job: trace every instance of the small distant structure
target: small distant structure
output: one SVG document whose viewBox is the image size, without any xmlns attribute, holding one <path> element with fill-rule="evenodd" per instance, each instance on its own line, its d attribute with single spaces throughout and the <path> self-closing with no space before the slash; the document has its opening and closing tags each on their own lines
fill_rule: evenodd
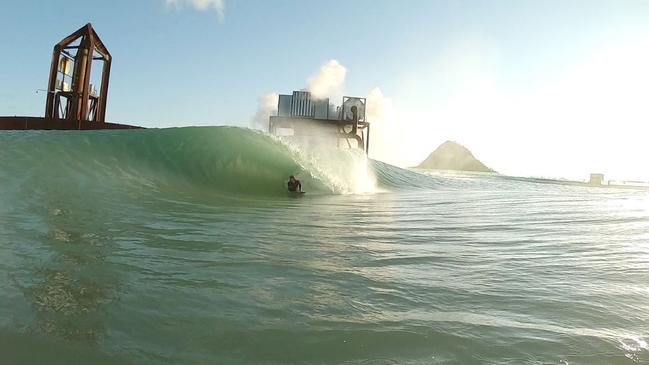
<svg viewBox="0 0 649 365">
<path fill-rule="evenodd" d="M 89 22 L 88 23 L 75 32 L 66 37 L 54 46 L 49 77 L 44 117 L 28 117 L 14 116 L 0 117 L 0 130 L 57 129 L 69 130 L 110 129 L 123 129 L 142 128 L 129 125 L 105 122 L 106 110 L 112 56 Z M 98 78 L 94 77 L 93 68 L 101 66 L 101 73 Z"/>
<path fill-rule="evenodd" d="M 590 176 L 589 185 L 598 186 L 599 186 L 603 185 L 604 181 L 604 174 L 600 173 L 591 173 Z"/>
<path fill-rule="evenodd" d="M 357 148 L 369 153 L 370 124 L 366 118 L 366 98 L 343 96 L 342 105 L 336 106 L 330 103 L 328 98 L 316 99 L 307 91 L 293 91 L 292 95 L 279 95 L 277 114 L 269 118 L 269 133 L 291 139 L 306 140 L 315 140 L 335 143 L 338 147 L 342 145 L 351 148 Z"/>
</svg>

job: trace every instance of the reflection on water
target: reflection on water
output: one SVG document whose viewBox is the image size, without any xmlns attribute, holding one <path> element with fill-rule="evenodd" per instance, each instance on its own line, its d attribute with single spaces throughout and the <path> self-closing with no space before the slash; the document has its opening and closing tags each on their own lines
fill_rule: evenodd
<svg viewBox="0 0 649 365">
<path fill-rule="evenodd" d="M 30 258 L 22 269 L 28 271 L 21 276 L 29 278 L 22 286 L 25 297 L 30 301 L 35 313 L 33 321 L 26 329 L 27 333 L 39 334 L 68 341 L 97 345 L 104 335 L 106 326 L 102 317 L 102 308 L 117 298 L 118 283 L 106 266 L 106 257 L 110 255 L 113 248 L 110 236 L 105 234 L 101 219 L 105 218 L 96 207 L 88 203 L 80 201 L 79 197 L 58 192 L 43 196 L 44 206 L 33 206 L 27 209 L 32 213 L 32 218 L 39 221 L 39 229 L 43 234 L 33 236 L 31 244 L 42 248 L 44 255 Z"/>
<path fill-rule="evenodd" d="M 594 191 L 571 187 L 530 187 L 524 182 L 492 182 L 463 180 L 460 186 L 428 190 L 345 196 L 308 196 L 302 199 L 265 199 L 225 198 L 198 191 L 113 194 L 110 199 L 53 189 L 40 195 L 25 189 L 24 203 L 13 202 L 11 214 L 0 207 L 2 268 L 10 280 L 0 279 L 0 306 L 13 312 L 11 319 L 3 319 L 2 329 L 27 337 L 20 340 L 42 349 L 39 336 L 83 349 L 79 358 L 91 364 L 93 353 L 127 357 L 137 363 L 174 363 L 463 364 L 637 364 L 648 362 L 649 264 L 649 216 L 643 208 L 628 203 L 631 197 L 647 198 L 634 192 Z M 105 363 L 123 363 L 108 357 Z"/>
</svg>

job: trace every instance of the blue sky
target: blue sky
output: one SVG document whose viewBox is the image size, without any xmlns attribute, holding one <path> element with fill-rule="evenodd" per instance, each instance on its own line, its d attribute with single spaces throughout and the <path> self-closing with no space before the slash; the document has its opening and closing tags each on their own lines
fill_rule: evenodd
<svg viewBox="0 0 649 365">
<path fill-rule="evenodd" d="M 164 0 L 130 1 L 5 1 L 0 17 L 1 32 L 11 37 L 3 37 L 3 47 L 18 45 L 12 57 L 2 59 L 3 68 L 13 71 L 1 73 L 3 83 L 17 87 L 6 92 L 0 102 L 0 110 L 5 114 L 41 114 L 42 95 L 36 95 L 34 90 L 46 87 L 51 47 L 61 39 L 90 20 L 114 57 L 108 114 L 110 120 L 143 123 L 147 125 L 170 124 L 245 124 L 255 109 L 258 96 L 273 90 L 291 90 L 303 87 L 307 76 L 328 59 L 338 59 L 351 69 L 359 69 L 349 77 L 350 92 L 369 90 L 371 85 L 390 82 L 385 73 L 395 73 L 399 67 L 395 60 L 401 47 L 408 47 L 410 30 L 403 29 L 404 24 L 416 23 L 423 27 L 429 20 L 416 11 L 405 11 L 396 2 L 383 4 L 377 9 L 372 1 L 345 2 L 287 1 L 230 1 L 225 3 L 224 19 L 221 23 L 214 11 L 197 11 L 190 6 L 179 10 L 167 5 Z M 432 6 L 422 2 L 423 6 L 433 11 Z"/>
<path fill-rule="evenodd" d="M 613 171 L 614 177 L 649 177 L 649 171 L 633 172 L 633 160 L 620 167 L 620 158 L 647 152 L 644 147 L 632 150 L 628 143 L 640 144 L 647 113 L 641 100 L 648 95 L 642 83 L 649 79 L 640 61 L 649 59 L 649 1 L 369 1 L 272 1 L 224 0 L 221 14 L 214 6 L 199 10 L 201 2 L 208 4 L 211 0 L 175 0 L 185 6 L 175 6 L 168 0 L 106 1 L 79 0 L 15 1 L 2 0 L 0 15 L 3 55 L 0 60 L 0 115 L 43 115 L 44 95 L 35 91 L 46 87 L 52 45 L 84 24 L 91 21 L 114 58 L 108 104 L 108 120 L 146 126 L 223 125 L 248 126 L 257 109 L 258 97 L 274 92 L 286 93 L 306 86 L 308 78 L 329 60 L 336 60 L 347 69 L 343 93 L 362 97 L 378 86 L 390 111 L 377 138 L 377 157 L 401 165 L 415 164 L 445 139 L 458 139 L 494 168 L 507 173 L 542 176 L 582 176 L 591 170 Z M 602 154 L 598 146 L 610 147 L 613 138 L 620 155 Z M 574 142 L 588 129 L 593 137 L 575 147 Z M 585 153 L 566 162 L 563 156 L 576 149 Z M 424 133 L 412 139 L 403 130 L 413 127 Z M 614 110 L 632 111 L 622 122 Z M 515 149 L 526 151 L 512 162 L 511 151 Z M 387 137 L 397 135 L 391 150 Z M 620 126 L 612 132 L 603 126 L 612 124 Z M 550 154 L 544 147 L 550 142 L 555 146 Z M 609 100 L 617 104 L 599 110 Z M 575 103 L 563 102 L 576 95 Z M 624 83 L 616 75 L 622 70 Z M 612 51 L 620 56 L 607 58 Z M 601 85 L 602 93 L 592 92 Z M 396 149 L 409 151 L 397 155 Z M 621 141 L 629 135 L 632 142 Z"/>
</svg>

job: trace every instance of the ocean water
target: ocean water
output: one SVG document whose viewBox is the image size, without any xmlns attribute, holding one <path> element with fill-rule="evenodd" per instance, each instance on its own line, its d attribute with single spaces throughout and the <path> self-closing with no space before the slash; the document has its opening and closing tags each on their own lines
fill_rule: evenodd
<svg viewBox="0 0 649 365">
<path fill-rule="evenodd" d="M 2 132 L 0 138 L 0 364 L 619 364 L 649 363 L 649 195 L 646 191 L 591 188 L 488 176 L 415 172 L 368 160 L 354 151 L 307 152 L 283 144 L 261 134 L 240 128 L 219 127 L 128 131 Z M 298 175 L 308 193 L 302 198 L 287 197 L 284 186 L 289 174 Z"/>
</svg>

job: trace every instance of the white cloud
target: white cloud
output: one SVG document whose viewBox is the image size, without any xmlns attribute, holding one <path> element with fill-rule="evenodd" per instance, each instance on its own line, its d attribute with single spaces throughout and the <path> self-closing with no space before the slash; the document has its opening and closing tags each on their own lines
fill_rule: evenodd
<svg viewBox="0 0 649 365">
<path fill-rule="evenodd" d="M 167 6 L 177 9 L 181 9 L 187 6 L 189 6 L 199 11 L 216 11 L 219 21 L 223 21 L 224 17 L 225 5 L 225 0 L 166 0 Z"/>
<path fill-rule="evenodd" d="M 391 99 L 385 96 L 379 87 L 374 87 L 367 96 L 367 119 L 371 126 L 371 131 L 369 152 L 369 156 L 373 159 L 400 166 L 408 166 L 404 159 L 404 146 L 400 142 L 404 138 L 402 129 L 398 125 L 396 113 Z"/>
<path fill-rule="evenodd" d="M 334 99 L 342 97 L 347 69 L 336 60 L 332 59 L 320 67 L 319 71 L 314 75 L 308 79 L 308 89 L 313 97 L 317 99 L 327 98 L 328 97 Z"/>
<path fill-rule="evenodd" d="M 268 131 L 269 117 L 276 114 L 277 110 L 278 100 L 279 96 L 278 93 L 269 93 L 258 98 L 258 107 L 256 113 L 253 117 L 251 121 L 251 128 L 259 129 L 264 131 Z"/>
</svg>

